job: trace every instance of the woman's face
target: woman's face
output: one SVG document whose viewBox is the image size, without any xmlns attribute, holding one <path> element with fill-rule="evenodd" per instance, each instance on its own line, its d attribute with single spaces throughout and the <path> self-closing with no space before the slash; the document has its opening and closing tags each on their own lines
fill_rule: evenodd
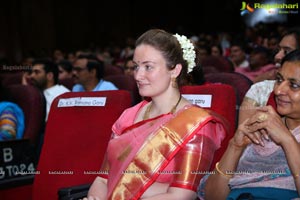
<svg viewBox="0 0 300 200">
<path fill-rule="evenodd" d="M 129 60 L 126 64 L 124 68 L 124 73 L 127 75 L 134 76 L 135 63 L 131 60 Z"/>
<path fill-rule="evenodd" d="M 274 94 L 276 95 L 277 111 L 282 115 L 287 115 L 290 117 L 296 118 L 300 118 L 300 63 L 299 61 L 297 62 L 285 62 L 281 68 L 279 70 L 276 77 L 276 83 L 274 87 Z"/>
<path fill-rule="evenodd" d="M 217 46 L 212 46 L 211 49 L 211 55 L 214 56 L 219 57 L 217 56 L 222 56 L 220 51 Z"/>
<path fill-rule="evenodd" d="M 60 66 L 59 67 L 59 75 L 58 79 L 61 80 L 65 79 L 72 78 L 72 73 L 67 72 L 65 69 Z"/>
<path fill-rule="evenodd" d="M 151 46 L 142 44 L 136 47 L 134 54 L 133 62 L 135 63 L 135 67 L 134 76 L 137 82 L 138 87 L 140 95 L 146 97 L 152 97 L 159 96 L 172 87 L 172 69 L 171 71 L 167 68 L 166 61 L 162 55 L 162 53 Z"/>
<path fill-rule="evenodd" d="M 297 42 L 294 36 L 292 35 L 288 35 L 284 37 L 283 37 L 278 46 L 278 51 L 274 57 L 274 62 L 280 64 L 281 61 L 284 56 L 288 53 L 297 48 Z"/>
</svg>

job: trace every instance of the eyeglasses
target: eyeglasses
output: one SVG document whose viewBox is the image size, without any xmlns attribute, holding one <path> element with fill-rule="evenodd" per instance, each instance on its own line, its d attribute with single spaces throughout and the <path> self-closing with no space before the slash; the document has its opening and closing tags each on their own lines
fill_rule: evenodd
<svg viewBox="0 0 300 200">
<path fill-rule="evenodd" d="M 278 47 L 275 51 L 274 53 L 276 54 L 280 52 L 281 51 L 283 51 L 284 56 L 288 54 L 289 53 L 294 50 L 293 48 L 289 47 Z"/>
<path fill-rule="evenodd" d="M 75 67 L 73 67 L 73 70 L 77 72 L 80 72 L 87 69 L 88 68 Z"/>
</svg>

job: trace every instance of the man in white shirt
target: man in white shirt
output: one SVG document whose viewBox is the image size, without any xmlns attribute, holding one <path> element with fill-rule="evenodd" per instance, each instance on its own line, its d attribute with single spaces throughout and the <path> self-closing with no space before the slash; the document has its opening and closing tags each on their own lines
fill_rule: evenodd
<svg viewBox="0 0 300 200">
<path fill-rule="evenodd" d="M 49 112 L 51 107 L 51 104 L 56 97 L 66 92 L 70 92 L 71 91 L 64 86 L 58 84 L 58 66 L 53 61 L 49 59 L 44 58 L 42 59 L 38 59 L 33 62 L 32 67 L 32 71 L 30 75 L 29 76 L 31 83 L 40 89 L 43 93 L 45 97 L 46 101 L 46 116 L 45 121 L 47 121 Z"/>
</svg>

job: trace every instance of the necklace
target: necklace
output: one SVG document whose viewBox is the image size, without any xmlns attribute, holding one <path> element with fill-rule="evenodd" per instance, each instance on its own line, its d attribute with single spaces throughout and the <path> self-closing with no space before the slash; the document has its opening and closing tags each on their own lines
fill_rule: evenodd
<svg viewBox="0 0 300 200">
<path fill-rule="evenodd" d="M 286 116 L 284 119 L 285 125 L 290 132 L 291 130 L 287 124 Z"/>
<path fill-rule="evenodd" d="M 144 120 L 149 119 L 150 112 L 152 107 L 152 101 L 151 103 L 147 108 L 144 114 L 143 119 Z M 181 100 L 182 97 L 181 94 L 175 106 L 171 109 L 170 113 L 174 114 L 173 113 L 175 112 L 178 105 Z"/>
</svg>

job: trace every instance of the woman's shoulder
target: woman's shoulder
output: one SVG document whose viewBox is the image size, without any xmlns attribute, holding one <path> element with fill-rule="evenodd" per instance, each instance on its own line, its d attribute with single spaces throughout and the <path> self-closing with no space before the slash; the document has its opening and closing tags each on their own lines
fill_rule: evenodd
<svg viewBox="0 0 300 200">
<path fill-rule="evenodd" d="M 148 102 L 149 101 L 143 100 L 137 104 L 124 110 L 123 112 L 114 124 L 112 128 L 113 132 L 119 134 L 120 134 L 125 127 L 128 127 L 133 124 L 138 112 L 140 111 L 140 109 L 144 107 Z"/>
<path fill-rule="evenodd" d="M 250 99 L 254 100 L 259 105 L 264 105 L 268 99 L 269 97 L 269 96 L 273 90 L 275 82 L 275 80 L 263 80 L 265 81 L 258 82 L 252 85 L 248 91 L 247 92 L 245 96 Z"/>
<path fill-rule="evenodd" d="M 215 117 L 214 113 L 213 111 L 202 107 L 196 104 L 189 103 L 184 105 L 183 106 L 183 107 L 179 109 L 178 113 L 180 113 L 184 111 L 188 113 L 190 112 L 191 114 L 193 113 L 197 113 L 197 114 L 202 116 L 205 117 Z"/>
</svg>

